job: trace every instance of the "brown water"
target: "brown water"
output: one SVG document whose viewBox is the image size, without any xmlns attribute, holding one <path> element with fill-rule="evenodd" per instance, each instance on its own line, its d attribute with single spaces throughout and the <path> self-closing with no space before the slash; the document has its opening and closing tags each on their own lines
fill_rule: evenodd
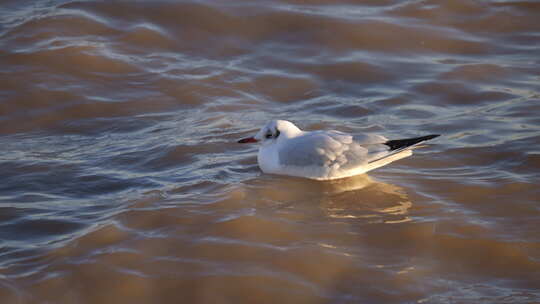
<svg viewBox="0 0 540 304">
<path fill-rule="evenodd" d="M 540 3 L 533 1 L 304 1 L 300 0 L 236 1 L 9 1 L 1 1 L 0 19 L 0 303 L 540 303 Z M 414 156 L 361 176 L 336 182 L 319 182 L 261 174 L 256 163 L 256 146 L 238 145 L 235 140 L 253 134 L 267 119 L 285 118 L 308 130 L 330 128 L 354 133 L 377 132 L 394 139 L 436 133 L 444 134 Z"/>
</svg>

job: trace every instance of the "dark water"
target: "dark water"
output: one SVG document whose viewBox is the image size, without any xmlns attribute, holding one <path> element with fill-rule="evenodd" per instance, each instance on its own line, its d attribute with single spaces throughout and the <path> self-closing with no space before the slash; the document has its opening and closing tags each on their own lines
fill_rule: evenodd
<svg viewBox="0 0 540 304">
<path fill-rule="evenodd" d="M 298 1 L 12 1 L 0 3 L 0 303 L 540 303 L 540 4 L 535 1 Z M 417 151 L 414 156 L 361 176 L 337 182 L 316 182 L 261 174 L 256 163 L 256 146 L 237 145 L 235 141 L 256 131 L 268 119 L 285 118 L 308 130 L 330 128 L 354 133 L 377 132 L 393 139 L 441 132 L 429 148 Z"/>
</svg>

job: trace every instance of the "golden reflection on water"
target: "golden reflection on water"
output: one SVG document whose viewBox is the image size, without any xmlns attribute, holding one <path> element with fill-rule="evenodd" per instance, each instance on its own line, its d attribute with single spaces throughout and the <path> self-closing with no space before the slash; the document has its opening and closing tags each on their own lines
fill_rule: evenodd
<svg viewBox="0 0 540 304">
<path fill-rule="evenodd" d="M 278 299 L 272 292 L 276 290 L 286 293 L 289 303 L 324 303 L 336 287 L 346 280 L 362 282 L 368 279 L 377 279 L 399 288 L 403 283 L 391 279 L 393 273 L 404 277 L 415 268 L 384 263 L 379 268 L 358 260 L 362 255 L 362 239 L 357 234 L 363 225 L 378 223 L 403 223 L 411 220 L 406 213 L 411 204 L 402 188 L 393 185 L 376 181 L 366 175 L 325 183 L 295 178 L 263 175 L 254 179 L 224 189 L 221 198 L 208 205 L 183 208 L 157 208 L 161 195 L 151 195 L 132 204 L 133 209 L 120 215 L 114 223 L 100 228 L 78 239 L 76 243 L 60 248 L 49 255 L 49 259 L 76 262 L 79 267 L 60 276 L 52 276 L 33 287 L 33 293 L 47 299 L 60 290 L 70 290 L 62 296 L 63 301 L 69 302 L 80 296 L 99 303 L 118 301 L 169 301 L 177 296 L 174 291 L 181 291 L 182 300 L 201 303 L 218 301 L 222 296 L 260 303 L 268 303 Z M 115 287 L 106 294 L 92 293 L 83 289 L 88 283 L 99 289 Z M 52 274 L 64 272 L 66 265 L 51 263 L 47 271 Z"/>
<path fill-rule="evenodd" d="M 412 220 L 407 214 L 412 205 L 404 189 L 398 186 L 376 180 L 364 174 L 356 176 L 337 180 L 325 181 L 313 181 L 305 179 L 280 176 L 266 176 L 246 183 L 256 185 L 256 187 L 249 187 L 243 190 L 247 193 L 243 199 L 255 199 L 262 198 L 266 201 L 270 200 L 278 204 L 309 204 L 319 207 L 323 213 L 330 218 L 369 219 L 366 223 L 398 223 Z"/>
</svg>

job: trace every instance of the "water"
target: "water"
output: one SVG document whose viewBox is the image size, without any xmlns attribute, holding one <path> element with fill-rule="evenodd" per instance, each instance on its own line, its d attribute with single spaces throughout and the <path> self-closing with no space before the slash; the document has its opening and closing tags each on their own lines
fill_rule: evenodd
<svg viewBox="0 0 540 304">
<path fill-rule="evenodd" d="M 540 207 L 539 203 L 540 135 L 540 4 L 532 1 L 328 1 L 274 0 L 250 2 L 212 1 L 3 1 L 0 17 L 0 303 L 533 303 L 540 302 Z M 256 163 L 256 146 L 235 144 L 237 139 L 254 134 L 268 119 L 285 118 L 308 130 L 328 128 L 354 133 L 377 132 L 394 139 L 437 133 L 444 135 L 413 156 L 372 172 L 343 181 L 319 182 L 261 174 Z"/>
</svg>

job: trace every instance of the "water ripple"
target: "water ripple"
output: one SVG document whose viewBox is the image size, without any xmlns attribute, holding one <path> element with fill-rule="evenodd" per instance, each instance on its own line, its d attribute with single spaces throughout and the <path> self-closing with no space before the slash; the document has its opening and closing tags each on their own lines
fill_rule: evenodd
<svg viewBox="0 0 540 304">
<path fill-rule="evenodd" d="M 362 3 L 291 0 L 276 0 L 242 3 L 215 1 L 151 2 L 39 1 L 7 1 L 0 13 L 0 287 L 1 303 L 172 303 L 181 300 L 191 303 L 327 303 L 422 303 L 453 302 L 497 303 L 538 301 L 540 263 L 538 189 L 540 161 L 538 103 L 538 4 L 531 1 L 366 1 Z M 353 133 L 376 132 L 393 139 L 436 133 L 443 134 L 426 149 L 417 149 L 414 156 L 355 178 L 321 183 L 308 180 L 262 174 L 256 163 L 256 146 L 235 144 L 238 139 L 253 134 L 266 120 L 285 117 L 307 130 L 332 129 Z"/>
</svg>

